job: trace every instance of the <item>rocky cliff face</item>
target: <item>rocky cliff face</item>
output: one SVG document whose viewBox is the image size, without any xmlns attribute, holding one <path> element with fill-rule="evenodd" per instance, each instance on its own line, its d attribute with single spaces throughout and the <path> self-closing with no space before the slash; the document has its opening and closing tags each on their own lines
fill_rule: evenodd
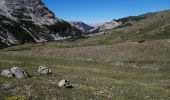
<svg viewBox="0 0 170 100">
<path fill-rule="evenodd" d="M 99 31 L 102 31 L 112 29 L 117 27 L 121 25 L 121 22 L 117 22 L 116 20 L 112 20 L 111 22 L 107 22 L 100 26 L 99 27 Z"/>
<path fill-rule="evenodd" d="M 96 27 L 91 30 L 92 33 L 97 32 L 108 30 L 116 28 L 120 26 L 121 24 L 122 26 L 122 22 L 120 21 L 113 20 L 110 22 L 106 22 L 101 25 Z"/>
<path fill-rule="evenodd" d="M 81 35 L 76 31 L 76 29 L 72 28 L 70 24 L 60 19 L 56 18 L 54 14 L 47 8 L 41 0 L 0 0 L 0 46 L 8 45 L 12 45 L 21 44 L 27 42 L 38 42 L 56 40 L 61 39 L 61 37 L 68 37 Z"/>
</svg>

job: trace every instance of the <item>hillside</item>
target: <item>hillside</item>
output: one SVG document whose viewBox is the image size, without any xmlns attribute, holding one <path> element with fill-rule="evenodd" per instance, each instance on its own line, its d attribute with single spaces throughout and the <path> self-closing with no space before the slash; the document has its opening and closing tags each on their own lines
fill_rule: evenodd
<svg viewBox="0 0 170 100">
<path fill-rule="evenodd" d="M 118 20 L 123 22 L 123 24 L 116 29 L 124 35 L 121 35 L 129 40 L 149 40 L 162 39 L 166 39 L 170 38 L 169 36 L 170 36 L 169 32 L 170 26 L 170 19 L 169 21 L 170 15 L 170 10 L 166 10 L 168 11 L 163 11 L 155 13 L 146 14 L 134 17 L 129 17 L 121 19 Z"/>
</svg>

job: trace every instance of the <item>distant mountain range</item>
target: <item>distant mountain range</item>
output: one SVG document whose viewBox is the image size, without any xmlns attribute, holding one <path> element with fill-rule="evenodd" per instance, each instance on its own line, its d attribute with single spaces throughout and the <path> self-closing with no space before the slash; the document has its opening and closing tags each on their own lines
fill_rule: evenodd
<svg viewBox="0 0 170 100">
<path fill-rule="evenodd" d="M 115 20 L 110 21 L 112 22 L 107 22 L 100 24 L 102 25 L 91 26 L 83 22 L 74 22 L 72 21 L 68 22 L 72 25 L 71 26 L 76 28 L 80 30 L 84 33 L 90 33 L 102 31 L 112 29 L 117 27 L 121 25 L 122 23 L 123 22 L 119 22 Z"/>
</svg>

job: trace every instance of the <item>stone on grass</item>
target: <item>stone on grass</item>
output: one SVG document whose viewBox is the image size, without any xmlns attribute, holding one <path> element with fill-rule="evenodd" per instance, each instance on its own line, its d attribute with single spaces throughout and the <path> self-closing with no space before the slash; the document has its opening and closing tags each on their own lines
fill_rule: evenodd
<svg viewBox="0 0 170 100">
<path fill-rule="evenodd" d="M 50 74 L 52 74 L 52 70 L 51 70 L 44 66 L 39 66 L 38 71 L 38 73 L 45 75 Z"/>
<path fill-rule="evenodd" d="M 88 62 L 92 62 L 94 60 L 90 58 L 85 60 Z"/>
<path fill-rule="evenodd" d="M 30 77 L 28 73 L 24 70 L 17 67 L 12 67 L 11 70 L 11 72 L 15 77 L 21 79 L 19 78 L 23 78 Z"/>
<path fill-rule="evenodd" d="M 65 80 L 61 80 L 58 84 L 59 87 L 64 88 L 72 88 L 73 86 L 68 82 L 70 81 Z"/>
<path fill-rule="evenodd" d="M 14 75 L 9 71 L 11 70 L 2 70 L 1 75 L 5 77 L 12 77 Z"/>
</svg>

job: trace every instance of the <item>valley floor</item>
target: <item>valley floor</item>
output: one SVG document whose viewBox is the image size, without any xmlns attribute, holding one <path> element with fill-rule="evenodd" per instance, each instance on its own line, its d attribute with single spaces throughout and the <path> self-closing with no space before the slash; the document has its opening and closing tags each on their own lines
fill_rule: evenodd
<svg viewBox="0 0 170 100">
<path fill-rule="evenodd" d="M 154 41 L 146 42 L 142 43 L 132 42 L 120 43 L 112 45 L 98 45 L 90 46 L 68 47 L 63 47 L 56 43 L 49 43 L 45 45 L 39 44 L 31 44 L 9 48 L 0 51 L 0 70 L 17 66 L 22 68 L 26 70 L 33 76 L 32 78 L 24 79 L 7 78 L 0 76 L 0 100 L 3 99 L 11 100 L 13 98 L 42 100 L 169 100 L 170 98 L 170 44 L 169 40 L 156 40 Z M 37 70 L 39 65 L 46 65 L 53 70 L 53 74 L 51 75 L 46 76 L 37 74 Z M 70 81 L 73 84 L 74 88 L 58 88 L 57 83 L 60 79 L 65 79 Z M 5 86 L 9 85 L 10 87 L 6 89 Z M 56 84 L 52 84 L 52 82 L 57 82 Z"/>
</svg>

